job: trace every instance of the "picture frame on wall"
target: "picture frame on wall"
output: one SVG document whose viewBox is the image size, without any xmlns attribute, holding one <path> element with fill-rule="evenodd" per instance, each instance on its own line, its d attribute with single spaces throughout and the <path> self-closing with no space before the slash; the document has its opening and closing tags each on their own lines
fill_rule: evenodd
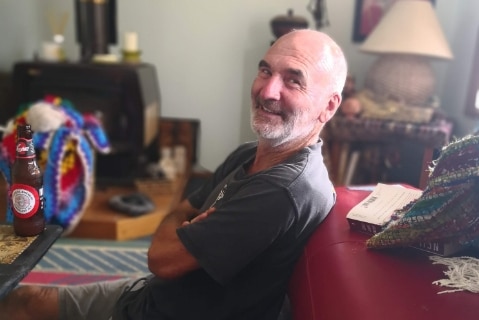
<svg viewBox="0 0 479 320">
<path fill-rule="evenodd" d="M 353 34 L 353 42 L 363 42 L 374 29 L 381 19 L 383 17 L 396 1 L 401 1 L 399 0 L 356 0 L 354 13 Z M 422 0 L 425 1 L 431 1 L 434 6 L 435 0 Z"/>
</svg>

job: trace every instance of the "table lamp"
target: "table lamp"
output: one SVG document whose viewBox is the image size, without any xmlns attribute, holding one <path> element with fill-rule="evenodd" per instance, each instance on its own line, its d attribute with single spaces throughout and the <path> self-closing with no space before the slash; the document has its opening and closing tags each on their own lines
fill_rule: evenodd
<svg viewBox="0 0 479 320">
<path fill-rule="evenodd" d="M 379 58 L 372 66 L 365 79 L 365 87 L 373 92 L 375 96 L 388 99 L 392 99 L 411 106 L 429 106 L 435 87 L 435 76 L 429 61 L 431 58 L 452 59 L 452 54 L 436 16 L 431 2 L 426 0 L 398 0 L 383 17 L 359 49 L 364 52 L 378 54 Z"/>
</svg>

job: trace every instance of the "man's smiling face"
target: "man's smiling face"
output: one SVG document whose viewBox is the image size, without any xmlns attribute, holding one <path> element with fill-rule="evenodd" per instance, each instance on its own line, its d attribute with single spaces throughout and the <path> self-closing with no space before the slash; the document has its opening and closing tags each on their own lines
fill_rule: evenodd
<svg viewBox="0 0 479 320">
<path fill-rule="evenodd" d="M 258 66 L 258 73 L 253 83 L 251 91 L 252 102 L 251 125 L 254 132 L 262 139 L 267 140 L 273 145 L 278 145 L 288 141 L 309 137 L 312 132 L 319 133 L 322 124 L 319 120 L 322 111 L 326 106 L 330 97 L 331 93 L 327 85 L 329 78 L 320 67 L 318 54 L 313 49 L 306 49 L 302 39 L 294 40 L 290 39 L 287 43 L 281 42 L 272 46 Z M 298 47 L 304 48 L 300 51 L 296 49 Z"/>
</svg>

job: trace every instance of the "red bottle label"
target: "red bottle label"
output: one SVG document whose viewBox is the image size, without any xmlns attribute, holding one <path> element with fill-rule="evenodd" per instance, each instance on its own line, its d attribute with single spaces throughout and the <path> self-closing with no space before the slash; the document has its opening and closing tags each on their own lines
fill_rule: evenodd
<svg viewBox="0 0 479 320">
<path fill-rule="evenodd" d="M 40 189 L 39 191 L 33 187 L 28 185 L 20 184 L 13 184 L 11 191 L 11 197 L 12 201 L 13 211 L 16 217 L 24 219 L 30 218 L 32 216 L 37 212 L 39 207 L 42 200 L 42 196 L 43 191 Z"/>
<path fill-rule="evenodd" d="M 35 156 L 35 151 L 32 139 L 19 138 L 17 142 L 16 148 L 16 152 L 17 158 L 34 158 Z"/>
</svg>

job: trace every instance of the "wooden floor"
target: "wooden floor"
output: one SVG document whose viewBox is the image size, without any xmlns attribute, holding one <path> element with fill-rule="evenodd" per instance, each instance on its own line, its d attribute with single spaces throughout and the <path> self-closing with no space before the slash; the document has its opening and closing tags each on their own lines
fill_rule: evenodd
<svg viewBox="0 0 479 320">
<path fill-rule="evenodd" d="M 165 216 L 181 199 L 187 178 L 181 177 L 173 182 L 163 183 L 151 182 L 153 183 L 143 182 L 137 184 L 137 188 L 111 187 L 95 190 L 93 199 L 78 224 L 71 233 L 66 236 L 70 237 L 92 239 L 125 240 L 135 239 L 151 235 Z M 111 197 L 118 194 L 128 194 L 135 191 L 141 191 L 149 195 L 156 207 L 154 211 L 138 217 L 131 217 L 119 212 L 110 209 L 108 202 Z M 0 191 L 0 208 L 6 208 L 6 189 L 3 182 Z M 0 210 L 0 217 L 1 221 L 5 221 L 5 214 L 4 210 Z"/>
</svg>

